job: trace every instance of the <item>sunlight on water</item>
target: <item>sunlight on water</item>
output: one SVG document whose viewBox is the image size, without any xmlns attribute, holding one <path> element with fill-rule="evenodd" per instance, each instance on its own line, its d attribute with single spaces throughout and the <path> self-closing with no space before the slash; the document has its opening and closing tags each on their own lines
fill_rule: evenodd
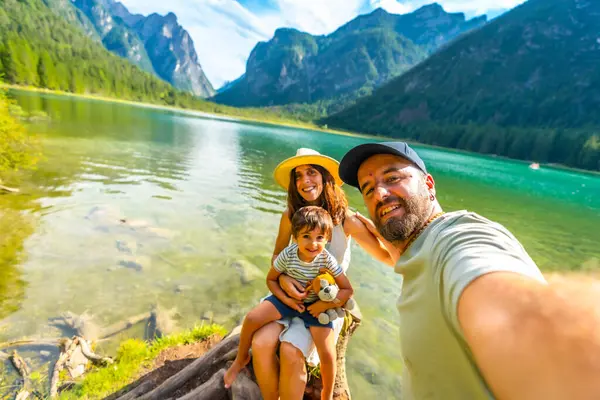
<svg viewBox="0 0 600 400">
<path fill-rule="evenodd" d="M 104 326 L 149 309 L 155 302 L 178 311 L 180 327 L 189 327 L 214 314 L 214 321 L 232 328 L 267 290 L 264 281 L 275 240 L 280 214 L 285 206 L 285 194 L 272 180 L 272 170 L 281 160 L 294 154 L 298 147 L 310 147 L 339 160 L 349 148 L 365 140 L 300 130 L 204 119 L 178 113 L 86 100 L 22 93 L 15 96 L 26 111 L 43 110 L 51 116 L 51 122 L 34 124 L 31 129 L 42 134 L 47 158 L 32 178 L 31 187 L 9 203 L 0 203 L 5 215 L 13 214 L 12 226 L 24 226 L 14 242 L 25 247 L 1 258 L 5 272 L 0 275 L 0 310 L 4 318 L 0 323 L 0 340 L 29 336 L 54 337 L 63 333 L 48 324 L 48 320 L 65 311 L 93 314 L 97 322 Z M 447 210 L 468 208 L 507 225 L 516 235 L 544 270 L 581 270 L 599 268 L 600 177 L 550 169 L 530 170 L 527 164 L 428 148 L 418 148 L 437 181 L 439 199 Z M 393 398 L 399 389 L 401 361 L 395 304 L 401 280 L 390 269 L 372 260 L 355 244 L 349 273 L 366 320 L 350 343 L 348 363 L 354 398 Z M 357 191 L 345 186 L 352 208 L 365 212 Z M 116 338 L 143 334 L 139 326 Z M 240 262 L 249 269 L 240 275 Z M 16 213 L 18 209 L 30 210 L 25 214 Z"/>
</svg>

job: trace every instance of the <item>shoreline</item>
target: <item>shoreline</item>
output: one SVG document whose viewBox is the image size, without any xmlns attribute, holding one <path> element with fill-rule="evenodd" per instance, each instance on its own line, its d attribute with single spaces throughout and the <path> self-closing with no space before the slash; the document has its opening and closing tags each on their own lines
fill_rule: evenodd
<svg viewBox="0 0 600 400">
<path fill-rule="evenodd" d="M 128 100 L 91 94 L 79 94 L 29 86 L 24 86 L 4 83 L 0 83 L 0 89 L 13 90 L 70 97 L 116 103 L 139 107 L 159 110 L 172 111 L 202 118 L 215 119 L 225 121 L 242 123 L 245 122 L 270 125 L 274 126 L 307 130 L 344 136 L 371 139 L 385 140 L 387 138 L 382 136 L 363 134 L 333 129 L 323 128 L 315 124 L 298 120 L 292 120 L 283 118 L 279 121 L 270 121 L 257 118 L 252 118 L 222 113 L 213 113 L 191 108 L 184 108 L 173 106 Z M 207 101 L 207 103 L 214 104 Z"/>
<path fill-rule="evenodd" d="M 263 124 L 278 127 L 306 130 L 343 136 L 356 138 L 371 139 L 379 141 L 388 141 L 401 140 L 415 146 L 465 154 L 526 164 L 538 163 L 534 160 L 524 160 L 493 154 L 486 154 L 460 149 L 427 144 L 408 139 L 399 138 L 352 132 L 321 127 L 313 123 L 291 120 L 283 118 L 279 121 L 270 121 L 257 118 L 252 118 L 222 113 L 214 113 L 190 108 L 190 109 L 173 106 L 128 100 L 91 94 L 79 94 L 34 87 L 0 83 L 0 89 L 8 89 L 70 97 L 116 103 L 145 108 L 176 112 L 190 116 L 223 121 L 242 123 Z M 540 167 L 567 172 L 579 173 L 596 177 L 600 177 L 600 171 L 588 170 L 555 163 L 539 163 Z"/>
</svg>

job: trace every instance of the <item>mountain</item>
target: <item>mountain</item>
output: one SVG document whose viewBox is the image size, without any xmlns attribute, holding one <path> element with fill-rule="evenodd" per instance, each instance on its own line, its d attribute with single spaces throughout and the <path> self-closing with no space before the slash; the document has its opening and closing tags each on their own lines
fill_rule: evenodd
<svg viewBox="0 0 600 400">
<path fill-rule="evenodd" d="M 175 15 L 171 12 L 165 16 L 153 14 L 146 17 L 138 14 L 131 14 L 123 4 L 113 0 L 72 0 L 72 5 L 66 0 L 45 0 L 52 8 L 71 22 L 77 22 L 88 34 L 90 24 L 95 32 L 91 35 L 98 37 L 108 50 L 130 61 L 141 68 L 156 75 L 179 89 L 187 91 L 201 97 L 210 97 L 216 92 L 202 70 L 192 39 L 187 31 L 179 24 Z M 68 18 L 69 14 L 83 13 L 85 18 Z"/>
<path fill-rule="evenodd" d="M 423 60 L 441 45 L 451 40 L 462 33 L 482 25 L 487 21 L 485 16 L 469 20 L 461 13 L 446 13 L 440 5 L 434 4 L 420 8 L 411 14 L 399 15 L 390 14 L 380 8 L 367 15 L 359 16 L 328 36 L 315 36 L 293 29 L 278 29 L 270 41 L 258 43 L 249 56 L 245 74 L 227 90 L 221 92 L 214 97 L 216 102 L 237 106 L 269 106 L 293 103 L 307 103 L 334 98 L 347 102 L 371 92 L 373 88 L 377 87 Z"/>
<path fill-rule="evenodd" d="M 416 139 L 423 142 L 540 161 L 564 163 L 583 168 L 600 169 L 600 137 L 595 133 L 600 125 L 600 70 L 597 63 L 600 50 L 600 2 L 593 0 L 531 0 L 499 17 L 480 29 L 458 39 L 419 65 L 375 91 L 372 96 L 362 99 L 355 105 L 322 121 L 332 127 L 356 131 Z"/>
<path fill-rule="evenodd" d="M 66 21 L 64 17 L 55 14 L 56 10 L 49 7 L 41 0 L 0 0 L 0 75 L 5 82 L 13 84 L 39 87 L 76 93 L 88 93 L 133 100 L 182 105 L 189 105 L 193 103 L 192 95 L 176 91 L 171 85 L 156 77 L 141 70 L 127 61 L 109 52 L 98 41 L 88 36 L 79 28 Z M 78 19 L 82 16 L 75 11 L 71 16 Z"/>
</svg>

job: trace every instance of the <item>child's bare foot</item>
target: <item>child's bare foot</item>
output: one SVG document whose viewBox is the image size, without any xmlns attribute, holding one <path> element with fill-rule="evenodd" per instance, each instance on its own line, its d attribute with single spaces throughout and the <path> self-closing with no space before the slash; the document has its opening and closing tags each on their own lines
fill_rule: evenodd
<svg viewBox="0 0 600 400">
<path fill-rule="evenodd" d="M 224 376 L 224 380 L 225 388 L 230 388 L 240 371 L 248 364 L 250 360 L 250 355 L 245 360 L 241 360 L 236 358 L 233 363 L 230 367 L 226 372 Z"/>
</svg>

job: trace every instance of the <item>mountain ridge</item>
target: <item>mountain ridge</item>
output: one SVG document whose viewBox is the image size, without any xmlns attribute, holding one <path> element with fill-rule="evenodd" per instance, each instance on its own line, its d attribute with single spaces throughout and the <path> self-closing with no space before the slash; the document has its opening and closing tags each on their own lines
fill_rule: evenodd
<svg viewBox="0 0 600 400">
<path fill-rule="evenodd" d="M 319 122 L 335 128 L 417 140 L 421 142 L 522 159 L 533 159 L 544 162 L 559 163 L 586 169 L 600 169 L 600 138 L 596 132 L 600 125 L 600 70 L 596 68 L 600 46 L 600 3 L 587 0 L 529 0 L 482 27 L 452 42 L 418 65 L 374 91 L 372 95 L 358 101 L 354 105 Z"/>
<path fill-rule="evenodd" d="M 488 21 L 485 16 L 467 20 L 463 13 L 447 13 L 437 4 L 423 7 L 412 13 L 401 15 L 391 14 L 381 9 L 359 16 L 343 25 L 330 34 L 317 36 L 291 28 L 277 28 L 272 39 L 258 43 L 249 55 L 245 74 L 233 85 L 213 98 L 216 102 L 236 106 L 273 106 L 294 103 L 308 103 L 344 98 L 349 102 L 370 93 L 374 88 L 405 71 L 425 58 L 442 44 Z"/>
<path fill-rule="evenodd" d="M 54 10 L 64 16 L 69 14 L 69 6 L 83 13 L 89 23 L 81 20 L 79 25 L 89 34 L 89 24 L 93 27 L 96 35 L 108 50 L 128 60 L 144 70 L 154 74 L 179 89 L 187 91 L 201 97 L 209 97 L 215 94 L 215 90 L 202 69 L 192 39 L 189 34 L 178 22 L 177 16 L 173 13 L 162 16 L 156 13 L 146 16 L 131 13 L 122 3 L 114 0 L 74 0 L 68 4 L 63 0 L 45 0 L 47 4 L 54 3 Z M 76 22 L 73 17 L 70 22 Z"/>
</svg>

